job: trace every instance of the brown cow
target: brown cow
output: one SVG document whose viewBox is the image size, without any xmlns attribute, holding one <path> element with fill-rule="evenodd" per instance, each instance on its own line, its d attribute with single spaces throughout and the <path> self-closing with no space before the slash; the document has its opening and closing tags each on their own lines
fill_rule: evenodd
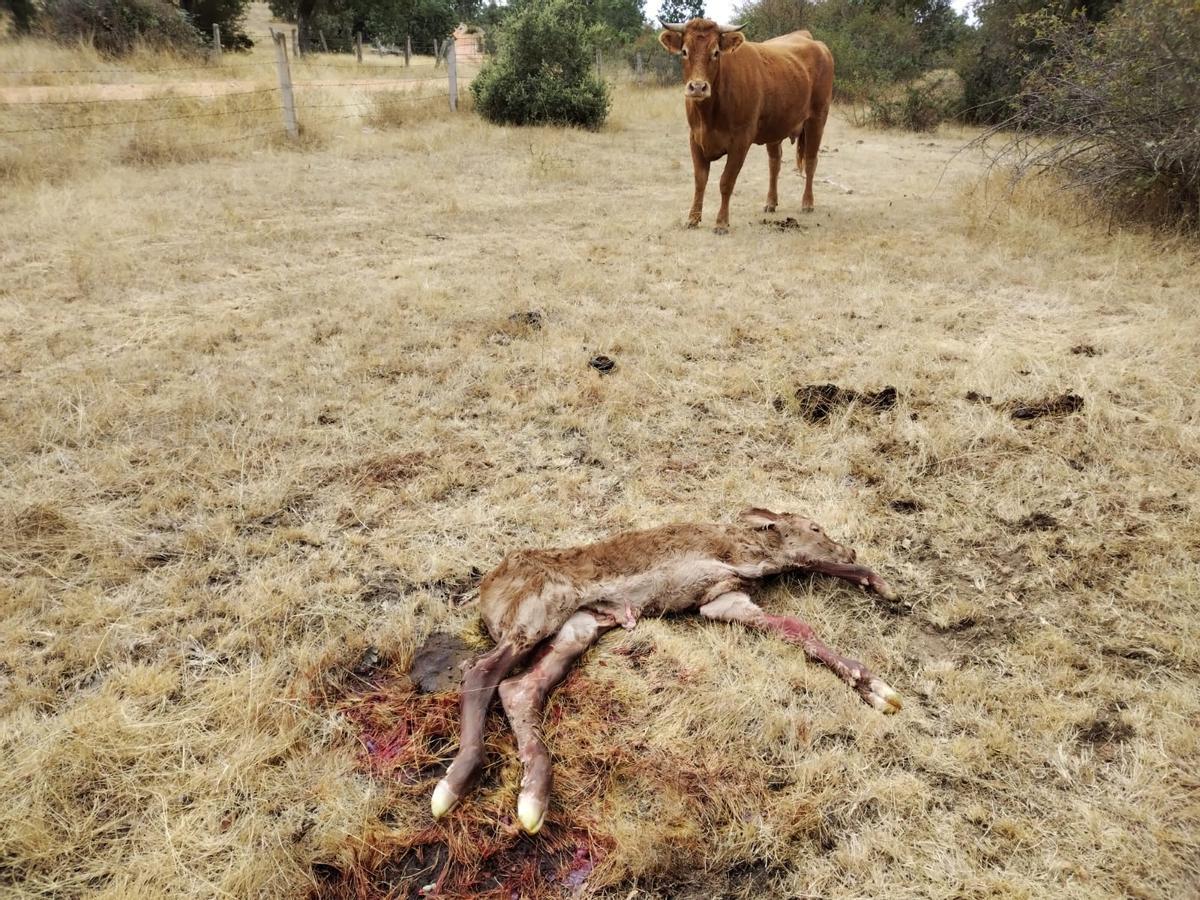
<svg viewBox="0 0 1200 900">
<path fill-rule="evenodd" d="M 856 552 L 831 540 L 815 522 L 803 517 L 754 508 L 743 511 L 733 525 L 679 524 L 619 535 L 596 544 L 561 550 L 526 550 L 510 554 L 480 584 L 481 617 L 498 644 L 469 667 L 462 686 L 460 747 L 457 756 L 431 798 L 433 816 L 442 817 L 468 790 L 483 762 L 483 731 L 487 709 L 497 688 L 515 735 L 524 770 L 517 815 L 525 831 L 535 833 L 542 827 L 551 786 L 551 760 L 539 733 L 546 696 L 599 635 L 618 624 L 632 630 L 640 617 L 696 610 L 707 619 L 737 623 L 778 634 L 783 640 L 800 645 L 809 657 L 829 667 L 875 709 L 890 714 L 901 708 L 900 696 L 859 661 L 844 657 L 823 643 L 808 624 L 795 617 L 770 615 L 754 604 L 746 592 L 750 586 L 772 575 L 799 570 L 836 575 L 891 599 L 891 587 L 871 569 L 855 564 Z M 540 643 L 543 652 L 524 674 L 504 680 Z"/>
<path fill-rule="evenodd" d="M 711 162 L 728 155 L 720 184 L 722 201 L 714 230 L 721 235 L 729 231 L 729 199 L 751 143 L 767 145 L 770 181 L 765 211 L 774 212 L 778 203 L 777 184 L 784 138 L 797 143 L 797 167 L 807 176 L 801 209 L 811 213 L 814 204 L 812 186 L 819 149 L 831 101 L 834 64 L 830 50 L 806 31 L 797 31 L 760 43 L 748 42 L 738 30 L 743 26 L 721 26 L 708 19 L 693 19 L 685 24 L 662 23 L 665 29 L 658 40 L 670 53 L 683 55 L 686 113 L 690 128 L 690 145 L 694 168 L 695 192 L 687 226 L 698 226 Z"/>
</svg>

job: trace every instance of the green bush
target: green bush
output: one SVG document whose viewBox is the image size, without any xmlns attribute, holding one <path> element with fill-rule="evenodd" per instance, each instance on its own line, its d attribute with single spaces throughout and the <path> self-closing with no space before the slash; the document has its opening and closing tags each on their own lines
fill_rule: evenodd
<svg viewBox="0 0 1200 900">
<path fill-rule="evenodd" d="M 1015 156 L 1017 177 L 1050 170 L 1069 184 L 1092 194 L 1115 217 L 1126 217 L 1180 229 L 1200 230 L 1200 103 L 1196 99 L 1200 78 L 1200 4 L 1195 0 L 1127 0 L 1101 24 L 1093 28 L 1082 16 L 1066 21 L 1045 13 L 1026 22 L 1049 49 L 1047 58 L 1025 81 L 1013 115 L 1002 124 L 1018 135 L 1005 149 Z"/>
<path fill-rule="evenodd" d="M 42 26 L 54 38 L 65 43 L 90 41 L 99 52 L 109 55 L 126 55 L 139 46 L 178 50 L 196 49 L 200 43 L 200 35 L 190 22 L 186 12 L 167 0 L 46 0 L 41 17 Z"/>
<path fill-rule="evenodd" d="M 611 102 L 607 86 L 592 72 L 594 35 L 581 0 L 530 0 L 506 20 L 499 38 L 499 51 L 495 60 L 487 64 L 470 86 L 479 112 L 488 120 L 502 124 L 556 124 L 598 128 L 605 121 Z"/>
<path fill-rule="evenodd" d="M 1020 92 L 1023 79 L 1049 57 L 1052 48 L 1031 17 L 1048 16 L 1060 21 L 1083 18 L 1092 23 L 1100 22 L 1121 0 L 981 0 L 973 6 L 979 24 L 957 46 L 954 65 L 965 83 L 965 118 L 978 123 L 991 124 L 1004 120 L 1013 113 L 1015 99 Z"/>
<path fill-rule="evenodd" d="M 880 90 L 866 99 L 866 110 L 863 116 L 864 123 L 875 127 L 902 129 L 917 132 L 934 131 L 942 122 L 955 118 L 962 111 L 964 92 L 962 80 L 952 69 L 942 69 L 930 72 L 909 83 Z"/>
</svg>

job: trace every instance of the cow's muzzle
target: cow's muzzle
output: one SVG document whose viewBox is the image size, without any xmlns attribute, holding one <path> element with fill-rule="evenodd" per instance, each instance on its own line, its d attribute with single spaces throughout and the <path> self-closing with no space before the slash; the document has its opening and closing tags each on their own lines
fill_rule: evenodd
<svg viewBox="0 0 1200 900">
<path fill-rule="evenodd" d="M 711 93 L 711 88 L 709 82 L 705 81 L 689 81 L 685 87 L 685 97 L 688 99 L 705 99 L 709 97 Z"/>
</svg>

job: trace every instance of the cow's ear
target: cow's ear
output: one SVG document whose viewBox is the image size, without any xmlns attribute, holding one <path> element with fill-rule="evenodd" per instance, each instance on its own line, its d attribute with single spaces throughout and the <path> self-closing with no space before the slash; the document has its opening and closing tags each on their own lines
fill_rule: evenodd
<svg viewBox="0 0 1200 900">
<path fill-rule="evenodd" d="M 745 41 L 744 35 L 740 32 L 731 32 L 720 35 L 720 47 L 723 52 L 730 53 L 738 49 Z"/>
<path fill-rule="evenodd" d="M 681 53 L 683 45 L 683 35 L 677 32 L 665 30 L 659 34 L 659 42 L 669 53 L 676 54 Z"/>
<path fill-rule="evenodd" d="M 780 517 L 777 513 L 761 508 L 749 508 L 744 510 L 739 514 L 739 518 L 747 524 L 756 529 L 768 529 L 776 527 Z"/>
</svg>

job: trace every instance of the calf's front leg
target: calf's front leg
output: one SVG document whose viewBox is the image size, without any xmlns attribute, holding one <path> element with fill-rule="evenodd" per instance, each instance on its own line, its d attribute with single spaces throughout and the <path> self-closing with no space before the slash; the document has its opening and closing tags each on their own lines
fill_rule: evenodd
<svg viewBox="0 0 1200 900">
<path fill-rule="evenodd" d="M 841 655 L 822 642 L 808 624 L 796 617 L 770 615 L 751 601 L 747 594 L 740 592 L 729 592 L 700 607 L 701 616 L 712 620 L 738 623 L 761 630 L 775 633 L 790 643 L 799 644 L 809 658 L 816 660 L 831 669 L 859 694 L 863 700 L 881 713 L 892 714 L 902 708 L 901 698 L 893 689 L 858 661 Z"/>
<path fill-rule="evenodd" d="M 525 673 L 505 680 L 499 687 L 502 702 L 517 740 L 518 751 L 524 770 L 518 802 L 518 818 L 526 833 L 536 834 L 544 823 L 552 781 L 551 759 L 540 733 L 545 701 L 551 690 L 563 679 L 573 663 L 592 645 L 606 628 L 601 625 L 595 614 L 581 611 L 571 616 L 549 643 L 544 655 Z"/>
<path fill-rule="evenodd" d="M 880 596 L 887 600 L 894 600 L 896 596 L 895 592 L 885 580 L 870 568 L 856 564 L 840 563 L 822 560 L 814 562 L 805 568 L 825 574 L 841 578 L 872 590 Z"/>
</svg>

